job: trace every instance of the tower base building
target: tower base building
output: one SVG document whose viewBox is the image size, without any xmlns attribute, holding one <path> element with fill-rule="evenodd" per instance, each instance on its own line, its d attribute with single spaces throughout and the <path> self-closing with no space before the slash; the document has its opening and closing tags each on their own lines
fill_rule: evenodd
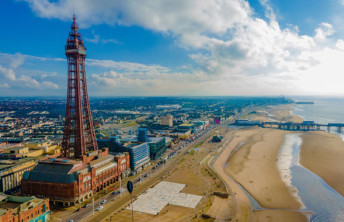
<svg viewBox="0 0 344 222">
<path fill-rule="evenodd" d="M 97 192 L 104 189 L 119 180 L 119 178 L 125 170 L 130 168 L 129 161 L 129 154 L 125 153 L 116 157 L 108 154 L 108 149 L 102 149 L 104 150 L 95 151 L 84 157 L 84 160 L 61 158 L 49 159 L 39 162 L 37 166 L 30 172 L 28 171 L 24 173 L 22 183 L 22 193 L 29 196 L 33 195 L 40 198 L 48 198 L 54 204 L 58 204 L 64 206 L 69 206 L 81 203 L 92 196 Z"/>
</svg>

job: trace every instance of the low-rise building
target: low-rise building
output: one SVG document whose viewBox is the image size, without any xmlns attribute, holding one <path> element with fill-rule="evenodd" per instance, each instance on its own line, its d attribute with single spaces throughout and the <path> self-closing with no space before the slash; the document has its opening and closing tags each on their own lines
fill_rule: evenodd
<svg viewBox="0 0 344 222">
<path fill-rule="evenodd" d="M 165 137 L 149 137 L 150 156 L 150 158 L 154 160 L 158 158 L 165 152 L 166 148 L 166 141 Z"/>
<path fill-rule="evenodd" d="M 40 199 L 33 197 L 10 196 L 0 193 L 0 221 L 13 222 L 44 222 L 49 220 L 51 212 L 49 206 L 49 199 Z"/>
<path fill-rule="evenodd" d="M 20 159 L 18 160 L 1 160 L 0 163 L 0 192 L 10 193 L 18 191 L 20 189 L 22 177 L 24 173 L 24 172 L 32 170 L 35 166 L 37 162 L 33 159 Z"/>
<path fill-rule="evenodd" d="M 62 203 L 63 206 L 70 206 L 83 201 L 91 197 L 97 192 L 114 183 L 118 180 L 122 173 L 122 169 L 128 169 L 130 162 L 128 153 L 125 154 L 116 158 L 112 155 L 109 154 L 108 149 L 104 149 L 98 151 L 90 152 L 82 159 L 52 158 L 41 161 L 38 164 L 31 172 L 28 171 L 24 173 L 22 183 L 22 193 L 25 195 L 34 195 L 38 197 L 43 197 L 48 198 L 55 204 Z"/>
<path fill-rule="evenodd" d="M 141 143 L 139 143 L 136 139 L 136 141 L 133 139 L 129 141 L 124 142 L 122 141 L 116 141 L 116 138 L 111 138 L 109 139 L 98 139 L 97 141 L 99 149 L 100 148 L 109 148 L 109 152 L 111 153 L 124 152 L 128 152 L 130 157 L 130 164 L 131 170 L 135 171 L 139 171 L 143 166 L 149 163 L 150 159 L 150 150 L 149 146 L 147 142 Z"/>
<path fill-rule="evenodd" d="M 25 144 L 26 145 L 19 145 L 5 149 L 0 154 L 0 192 L 11 193 L 16 192 L 20 189 L 22 177 L 25 171 L 31 171 L 35 167 L 39 160 L 43 160 L 50 157 L 57 157 L 60 153 L 60 147 L 54 145 L 46 146 L 42 146 L 39 144 L 35 147 Z"/>
<path fill-rule="evenodd" d="M 160 125 L 169 126 L 169 127 L 173 127 L 173 117 L 172 115 L 168 115 L 166 116 L 162 116 L 160 119 Z"/>
</svg>

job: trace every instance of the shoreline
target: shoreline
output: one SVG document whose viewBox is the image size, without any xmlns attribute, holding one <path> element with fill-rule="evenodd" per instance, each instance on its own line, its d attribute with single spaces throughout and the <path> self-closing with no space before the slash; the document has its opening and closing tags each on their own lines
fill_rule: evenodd
<svg viewBox="0 0 344 222">
<path fill-rule="evenodd" d="M 282 145 L 280 148 L 278 156 L 276 163 L 276 165 L 280 173 L 281 178 L 283 182 L 287 185 L 288 189 L 291 193 L 294 198 L 301 204 L 301 209 L 305 209 L 305 205 L 301 199 L 302 198 L 298 195 L 299 191 L 292 183 L 292 173 L 290 168 L 294 165 L 300 165 L 299 162 L 299 156 L 296 161 L 294 155 L 293 156 L 294 150 L 294 146 L 296 146 L 301 147 L 302 143 L 302 139 L 300 138 L 300 134 L 294 133 L 290 133 L 292 134 L 285 134 L 284 136 L 284 140 Z M 300 155 L 298 151 L 298 156 Z"/>
<path fill-rule="evenodd" d="M 234 194 L 236 201 L 236 211 L 234 219 L 241 221 L 264 221 L 272 219 L 272 221 L 296 221 L 308 221 L 310 213 L 301 208 L 302 206 L 291 194 L 287 187 L 282 180 L 275 163 L 277 155 L 279 150 L 279 146 L 275 146 L 276 138 L 282 143 L 283 139 L 283 135 L 288 132 L 282 131 L 255 127 L 247 129 L 237 130 L 233 139 L 227 147 L 226 146 L 214 164 L 214 170 L 222 177 L 224 181 L 231 189 Z M 253 206 L 249 196 L 259 204 L 260 209 Z M 227 171 L 232 170 L 236 171 L 234 175 Z M 264 143 L 258 139 L 265 137 Z M 259 153 L 263 148 L 265 153 Z M 243 158 L 248 158 L 244 161 L 243 162 Z M 252 151 L 249 147 L 253 147 Z M 269 180 L 269 184 L 265 183 Z"/>
<path fill-rule="evenodd" d="M 245 189 L 259 204 L 263 208 L 297 209 L 301 209 L 302 205 L 292 195 L 287 186 L 282 180 L 280 173 L 276 165 L 276 161 L 279 151 L 284 139 L 284 135 L 289 132 L 270 129 L 265 129 L 256 127 L 251 129 L 243 130 L 237 133 L 238 140 L 241 142 L 246 141 L 244 145 L 234 153 L 233 152 L 226 161 L 227 165 L 224 170 L 224 171 Z M 269 184 L 265 182 L 269 180 Z"/>
<path fill-rule="evenodd" d="M 254 209 L 252 221 L 265 221 L 268 219 L 274 219 L 271 221 L 308 221 L 311 214 L 304 209 L 304 205 L 297 193 L 297 188 L 291 189 L 290 185 L 283 180 L 281 173 L 277 166 L 276 160 L 280 157 L 280 151 L 284 141 L 284 136 L 290 132 L 272 129 L 266 129 L 255 127 L 252 128 L 238 130 L 235 134 L 236 143 L 232 143 L 226 148 L 227 154 L 225 151 L 221 154 L 222 158 L 222 162 L 215 161 L 219 165 L 214 169 L 223 177 L 232 178 L 232 183 L 225 181 L 233 189 L 235 186 L 236 193 L 240 190 L 240 195 L 236 195 L 238 205 L 242 205 L 248 209 L 247 203 Z M 272 119 L 280 120 L 284 119 L 295 120 L 299 122 L 304 121 L 300 117 L 292 116 L 291 111 L 292 107 L 288 105 L 273 107 L 272 106 L 249 115 L 250 118 L 261 121 L 268 121 Z M 261 209 L 257 209 L 250 201 L 250 195 L 259 205 Z M 238 211 L 235 218 L 242 216 L 242 212 Z M 227 158 L 224 163 L 223 158 Z M 223 168 L 219 167 L 222 163 Z"/>
<path fill-rule="evenodd" d="M 344 183 L 344 165 L 341 164 L 344 157 L 344 142 L 340 135 L 331 133 L 324 131 L 292 131 L 254 127 L 235 130 L 235 143 L 231 143 L 224 149 L 229 151 L 223 152 L 219 157 L 222 161 L 215 171 L 220 170 L 223 177 L 232 178 L 232 182 L 225 181 L 231 188 L 235 187 L 235 197 L 237 201 L 237 208 L 253 209 L 252 221 L 305 221 L 309 221 L 313 214 L 309 209 L 317 209 L 313 206 L 307 209 L 309 203 L 310 197 L 317 193 L 309 195 L 311 191 L 306 191 L 302 183 L 309 187 L 313 187 L 311 183 L 303 180 L 303 173 L 307 170 L 316 175 L 342 196 L 344 195 L 344 187 L 340 185 Z M 260 108 L 257 112 L 253 112 L 247 115 L 251 120 L 266 121 L 271 118 L 281 121 L 286 121 L 303 122 L 303 117 L 292 113 L 294 107 L 290 104 L 287 105 L 271 106 Z M 249 195 L 259 204 L 262 209 L 258 209 L 249 203 Z M 297 134 L 300 141 L 295 143 L 287 136 Z M 235 218 L 241 218 L 243 213 L 239 210 Z M 289 143 L 287 152 L 283 152 L 285 143 Z M 296 173 L 294 171 L 295 167 L 301 168 Z M 312 197 L 313 202 L 318 202 L 316 198 Z M 322 201 L 325 205 L 329 205 L 326 201 Z M 304 175 L 305 178 L 310 178 L 309 175 Z M 318 216 L 320 210 L 315 210 Z M 237 195 L 239 189 L 241 194 Z M 306 198 L 306 203 L 302 198 Z M 293 147 L 298 146 L 297 150 Z M 318 186 L 319 190 L 323 189 Z"/>
</svg>

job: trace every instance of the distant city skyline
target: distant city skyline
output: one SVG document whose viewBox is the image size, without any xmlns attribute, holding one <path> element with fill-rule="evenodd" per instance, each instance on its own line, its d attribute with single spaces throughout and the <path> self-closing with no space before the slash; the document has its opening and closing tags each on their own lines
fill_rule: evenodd
<svg viewBox="0 0 344 222">
<path fill-rule="evenodd" d="M 64 48 L 72 20 L 74 9 L 87 50 L 86 69 L 89 92 L 89 96 L 191 96 L 262 95 L 315 95 L 344 96 L 344 33 L 343 0 L 326 1 L 298 0 L 222 0 L 218 1 L 200 0 L 146 1 L 68 0 L 2 0 L 0 4 L 0 26 L 2 30 L 0 37 L 0 96 L 62 96 L 66 95 L 67 65 L 64 53 Z"/>
</svg>

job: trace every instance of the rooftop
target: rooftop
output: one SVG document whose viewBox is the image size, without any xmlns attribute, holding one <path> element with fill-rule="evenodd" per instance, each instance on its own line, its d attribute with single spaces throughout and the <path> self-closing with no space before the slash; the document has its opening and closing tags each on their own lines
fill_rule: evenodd
<svg viewBox="0 0 344 222">
<path fill-rule="evenodd" d="M 15 210 L 14 213 L 18 213 L 21 211 L 26 211 L 26 210 L 36 206 L 44 201 L 43 199 L 39 199 L 34 197 L 28 197 L 16 196 L 6 195 L 2 193 L 0 193 L 0 216 L 4 214 L 5 214 L 7 209 L 13 209 Z"/>
</svg>

